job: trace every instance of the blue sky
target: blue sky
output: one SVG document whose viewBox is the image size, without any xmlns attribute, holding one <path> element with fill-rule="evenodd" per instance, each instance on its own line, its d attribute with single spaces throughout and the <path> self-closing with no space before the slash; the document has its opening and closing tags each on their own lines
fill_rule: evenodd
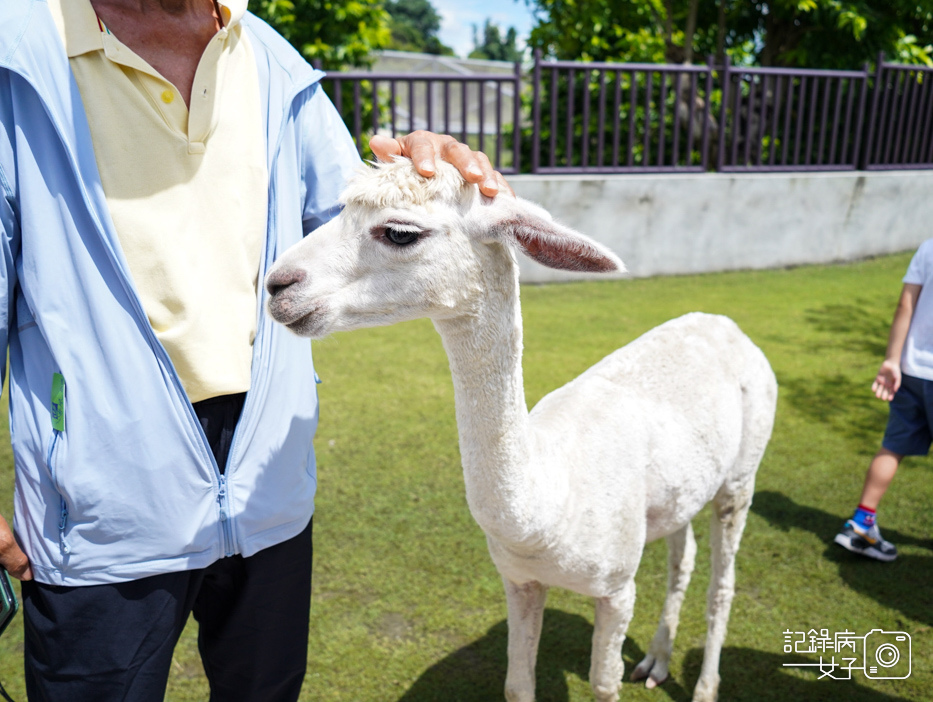
<svg viewBox="0 0 933 702">
<path fill-rule="evenodd" d="M 452 47 L 458 56 L 464 57 L 473 49 L 473 24 L 481 29 L 486 18 L 490 18 L 504 30 L 511 25 L 517 29 L 520 40 L 527 37 L 533 23 L 532 13 L 523 0 L 432 0 L 433 5 L 442 17 L 442 25 L 438 36 L 444 44 Z M 520 47 L 525 43 L 520 41 Z"/>
</svg>

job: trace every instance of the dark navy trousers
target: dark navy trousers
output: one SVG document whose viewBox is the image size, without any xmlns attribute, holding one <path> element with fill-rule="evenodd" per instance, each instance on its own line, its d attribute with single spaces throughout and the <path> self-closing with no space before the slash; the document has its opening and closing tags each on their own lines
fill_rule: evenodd
<svg viewBox="0 0 933 702">
<path fill-rule="evenodd" d="M 30 702 L 162 702 L 175 646 L 191 612 L 199 624 L 198 646 L 211 690 L 211 702 L 281 702 L 297 700 L 306 670 L 312 558 L 312 523 L 294 538 L 245 558 L 238 556 L 221 559 L 207 568 L 159 575 L 123 583 L 81 587 L 51 586 L 29 581 L 22 584 L 25 631 L 24 655 L 27 691 Z M 226 459 L 245 396 L 241 394 L 207 400 L 194 405 L 221 470 L 225 470 Z"/>
</svg>

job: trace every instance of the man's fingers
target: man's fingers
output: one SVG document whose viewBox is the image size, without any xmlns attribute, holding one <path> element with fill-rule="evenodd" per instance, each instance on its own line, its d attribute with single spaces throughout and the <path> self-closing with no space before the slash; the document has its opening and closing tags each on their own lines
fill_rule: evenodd
<svg viewBox="0 0 933 702">
<path fill-rule="evenodd" d="M 423 176 L 430 177 L 434 175 L 436 171 L 435 159 L 437 155 L 437 150 L 435 145 L 432 140 L 420 138 L 422 139 L 412 139 L 407 144 L 403 144 L 404 147 L 403 154 L 410 157 L 418 173 Z"/>
<path fill-rule="evenodd" d="M 452 137 L 422 130 L 417 130 L 409 134 L 398 138 L 398 142 L 401 148 L 401 155 L 411 159 L 417 171 L 422 175 L 428 177 L 433 176 L 436 171 L 435 159 L 447 141 L 453 141 Z"/>
<path fill-rule="evenodd" d="M 465 179 L 469 182 L 478 184 L 481 192 L 488 197 L 494 197 L 502 190 L 514 196 L 514 193 L 502 175 L 494 169 L 486 153 L 471 150 L 468 145 L 454 141 L 445 147 L 444 154 L 445 159 L 457 167 Z"/>
<path fill-rule="evenodd" d="M 17 543 L 6 520 L 0 514 L 0 564 L 13 576 L 21 580 L 31 580 L 33 576 L 28 559 Z"/>
<path fill-rule="evenodd" d="M 384 162 L 391 161 L 393 156 L 402 155 L 402 148 L 400 143 L 395 139 L 380 135 L 374 135 L 370 141 L 370 147 L 377 159 Z"/>
<path fill-rule="evenodd" d="M 495 172 L 500 191 L 505 192 L 512 196 L 512 197 L 516 197 L 515 192 L 502 174 L 497 171 Z"/>
<path fill-rule="evenodd" d="M 484 179 L 484 172 L 478 157 L 485 156 L 479 152 L 475 152 L 467 145 L 451 138 L 449 142 L 444 143 L 441 150 L 441 157 L 456 167 L 466 181 L 473 183 L 481 183 Z"/>
<path fill-rule="evenodd" d="M 482 152 L 476 152 L 475 156 L 478 161 L 483 174 L 482 180 L 480 183 L 480 190 L 485 196 L 494 197 L 499 193 L 499 184 L 496 172 L 486 154 Z"/>
<path fill-rule="evenodd" d="M 394 139 L 374 134 L 370 142 L 370 146 L 375 156 L 382 161 L 390 161 L 393 156 L 400 155 L 411 159 L 417 171 L 423 176 L 430 177 L 436 173 L 436 159 L 440 158 L 455 166 L 467 182 L 478 184 L 481 192 L 488 197 L 494 197 L 502 190 L 514 196 L 514 192 L 500 173 L 495 170 L 485 153 L 474 151 L 467 145 L 450 136 L 420 130 Z"/>
</svg>

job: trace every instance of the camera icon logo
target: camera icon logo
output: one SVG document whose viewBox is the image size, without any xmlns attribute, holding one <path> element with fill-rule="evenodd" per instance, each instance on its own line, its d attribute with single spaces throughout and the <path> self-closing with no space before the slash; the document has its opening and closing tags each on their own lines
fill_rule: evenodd
<svg viewBox="0 0 933 702">
<path fill-rule="evenodd" d="M 864 636 L 864 648 L 863 653 L 864 673 L 866 677 L 874 679 L 904 679 L 909 677 L 911 673 L 911 637 L 905 632 L 896 632 L 873 629 Z"/>
</svg>

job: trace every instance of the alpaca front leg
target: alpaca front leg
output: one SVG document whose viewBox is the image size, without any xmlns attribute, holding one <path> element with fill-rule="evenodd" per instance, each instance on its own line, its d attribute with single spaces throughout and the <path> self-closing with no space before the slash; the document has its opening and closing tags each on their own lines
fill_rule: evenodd
<svg viewBox="0 0 933 702">
<path fill-rule="evenodd" d="M 617 702 L 619 696 L 624 668 L 621 651 L 627 629 L 633 614 L 635 598 L 635 580 L 630 580 L 615 595 L 596 599 L 595 619 L 589 678 L 597 702 Z"/>
<path fill-rule="evenodd" d="M 538 582 L 532 581 L 518 585 L 503 577 L 505 587 L 508 613 L 508 667 L 505 688 L 505 697 L 508 702 L 533 702 L 535 695 L 535 665 L 547 593 L 547 587 Z"/>
<path fill-rule="evenodd" d="M 650 689 L 663 682 L 668 676 L 668 669 L 673 643 L 678 627 L 680 611 L 695 563 L 696 543 L 690 522 L 684 528 L 667 537 L 668 549 L 668 576 L 667 593 L 659 625 L 645 657 L 636 667 L 630 677 L 633 681 L 647 678 L 646 687 Z"/>
<path fill-rule="evenodd" d="M 693 702 L 716 702 L 720 680 L 719 667 L 721 650 L 725 639 L 735 584 L 735 561 L 751 501 L 751 489 L 746 495 L 714 501 L 710 541 L 712 568 L 711 578 L 708 592 L 707 617 L 708 628 L 703 661 L 699 678 L 694 691 Z"/>
</svg>

